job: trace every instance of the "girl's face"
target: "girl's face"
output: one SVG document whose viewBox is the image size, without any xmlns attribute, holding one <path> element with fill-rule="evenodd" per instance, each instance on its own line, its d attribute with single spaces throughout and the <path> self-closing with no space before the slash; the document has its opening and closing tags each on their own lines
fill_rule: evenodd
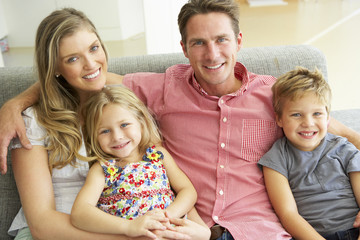
<svg viewBox="0 0 360 240">
<path fill-rule="evenodd" d="M 95 33 L 91 32 L 84 27 L 82 30 L 78 31 L 72 35 L 62 38 L 59 44 L 59 56 L 56 74 L 62 75 L 70 85 L 76 89 L 80 97 L 81 101 L 85 101 L 92 92 L 101 90 L 104 86 L 106 81 L 107 65 L 106 56 L 100 42 Z"/>
<path fill-rule="evenodd" d="M 139 148 L 138 146 L 141 140 L 142 136 L 142 129 L 141 125 L 138 120 L 134 117 L 133 113 L 117 104 L 109 104 L 104 107 L 102 112 L 102 116 L 99 122 L 99 126 L 97 130 L 98 135 L 97 140 L 102 150 L 108 154 L 121 159 L 129 157 L 138 161 L 142 157 L 139 152 Z"/>
<path fill-rule="evenodd" d="M 280 117 L 276 116 L 278 125 L 283 128 L 284 133 L 290 142 L 297 148 L 303 151 L 312 151 L 318 146 L 327 133 L 327 126 L 329 117 L 324 104 L 320 102 L 314 93 L 308 93 L 299 99 L 294 101 L 286 100 L 283 105 L 283 112 Z"/>
</svg>

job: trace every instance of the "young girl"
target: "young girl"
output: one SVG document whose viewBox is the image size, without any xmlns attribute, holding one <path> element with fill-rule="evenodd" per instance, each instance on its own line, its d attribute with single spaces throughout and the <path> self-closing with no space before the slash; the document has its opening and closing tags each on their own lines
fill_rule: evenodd
<svg viewBox="0 0 360 240">
<path fill-rule="evenodd" d="M 269 151 L 260 159 L 259 164 L 263 166 L 264 178 L 268 194 L 274 209 L 286 230 L 296 239 L 318 239 L 357 240 L 359 235 L 359 229 L 352 226 L 359 211 L 360 197 L 360 151 L 343 137 L 333 135 L 327 132 L 329 117 L 331 93 L 329 86 L 319 71 L 312 72 L 304 68 L 299 67 L 279 78 L 273 86 L 273 102 L 277 123 L 283 130 L 286 137 L 278 140 Z"/>
<path fill-rule="evenodd" d="M 124 234 L 131 237 L 144 236 L 157 238 L 150 230 L 163 230 L 167 227 L 171 229 L 168 218 L 185 216 L 193 207 L 197 197 L 196 192 L 191 182 L 180 169 L 167 151 L 161 147 L 161 138 L 153 118 L 144 104 L 128 89 L 124 87 L 106 87 L 100 92 L 91 97 L 85 107 L 84 115 L 86 119 L 84 131 L 84 136 L 89 156 L 95 156 L 96 161 L 90 170 L 85 183 L 78 196 L 73 206 L 71 214 L 72 223 L 80 229 L 102 233 Z M 176 199 L 170 188 L 170 184 L 177 194 Z"/>
</svg>

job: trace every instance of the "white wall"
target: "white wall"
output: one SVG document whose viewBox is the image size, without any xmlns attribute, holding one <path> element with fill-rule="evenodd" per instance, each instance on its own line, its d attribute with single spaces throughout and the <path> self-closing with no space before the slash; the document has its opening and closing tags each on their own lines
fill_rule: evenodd
<svg viewBox="0 0 360 240">
<path fill-rule="evenodd" d="M 144 0 L 133 0 L 129 1 L 121 0 L 107 0 L 99 2 L 98 0 L 33 0 L 29 1 L 23 0 L 1 0 L 3 4 L 0 7 L 4 12 L 4 16 L 8 31 L 8 39 L 10 47 L 33 47 L 37 27 L 43 18 L 50 14 L 53 10 L 65 7 L 74 7 L 84 12 L 93 22 L 97 28 L 101 36 L 104 41 L 113 41 L 125 39 L 137 34 L 144 32 L 144 24 L 142 2 Z M 0 20 L 0 24 L 5 21 Z"/>
<path fill-rule="evenodd" d="M 56 8 L 54 1 L 34 0 L 29 1 L 23 0 L 2 0 L 5 19 L 7 25 L 8 31 L 8 41 L 10 47 L 21 47 L 34 46 L 35 35 L 37 27 L 41 20 L 49 13 Z"/>
<path fill-rule="evenodd" d="M 177 16 L 181 8 L 188 0 L 107 0 L 100 2 L 97 0 L 32 0 L 28 1 L 24 0 L 0 0 L 3 4 L 0 8 L 4 13 L 5 21 L 0 20 L 0 24 L 6 22 L 6 26 L 8 30 L 8 40 L 10 48 L 15 47 L 33 47 L 37 28 L 42 19 L 54 10 L 64 7 L 74 7 L 84 12 L 94 23 L 104 41 L 114 41 L 128 39 L 145 31 L 147 54 L 162 53 L 181 52 L 180 41 L 180 36 L 177 24 Z"/>
<path fill-rule="evenodd" d="M 0 39 L 1 39 L 8 35 L 8 31 L 5 18 L 3 7 L 2 0 L 0 0 Z"/>
<path fill-rule="evenodd" d="M 71 7 L 78 9 L 84 12 L 95 25 L 98 30 L 102 40 L 107 41 L 123 39 L 122 32 L 119 19 L 119 6 L 120 1 L 116 0 L 107 0 L 103 1 L 93 0 L 39 0 L 42 1 L 54 1 L 56 8 Z"/>
<path fill-rule="evenodd" d="M 8 35 L 7 25 L 6 24 L 5 20 L 4 13 L 2 5 L 2 0 L 0 0 L 0 39 L 1 39 Z M 4 67 L 4 63 L 1 50 L 0 51 L 0 67 Z"/>
<path fill-rule="evenodd" d="M 182 52 L 180 44 L 181 37 L 178 28 L 177 21 L 177 17 L 179 12 L 181 8 L 188 0 L 144 0 L 144 15 L 145 23 L 146 45 L 148 54 L 165 53 L 178 52 Z"/>
<path fill-rule="evenodd" d="M 4 63 L 2 55 L 2 53 L 0 50 L 0 67 L 4 67 Z"/>
<path fill-rule="evenodd" d="M 120 39 L 127 39 L 140 33 L 142 33 L 145 31 L 144 26 L 143 2 L 143 1 L 144 0 L 120 0 L 120 4 L 118 6 L 119 17 L 119 21 L 122 31 L 122 38 Z"/>
</svg>

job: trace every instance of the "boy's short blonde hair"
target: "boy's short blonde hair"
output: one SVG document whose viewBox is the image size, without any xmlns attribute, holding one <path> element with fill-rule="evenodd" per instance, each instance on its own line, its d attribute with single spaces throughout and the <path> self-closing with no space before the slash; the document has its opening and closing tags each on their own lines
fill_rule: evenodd
<svg viewBox="0 0 360 240">
<path fill-rule="evenodd" d="M 273 104 L 274 110 L 277 116 L 281 116 L 282 114 L 284 100 L 296 100 L 302 97 L 308 93 L 315 93 L 321 103 L 322 103 L 326 106 L 326 110 L 329 115 L 331 107 L 331 90 L 329 85 L 320 71 L 316 67 L 314 71 L 310 71 L 303 67 L 298 67 L 293 70 L 288 72 L 284 75 L 280 76 L 272 87 L 273 97 Z"/>
</svg>

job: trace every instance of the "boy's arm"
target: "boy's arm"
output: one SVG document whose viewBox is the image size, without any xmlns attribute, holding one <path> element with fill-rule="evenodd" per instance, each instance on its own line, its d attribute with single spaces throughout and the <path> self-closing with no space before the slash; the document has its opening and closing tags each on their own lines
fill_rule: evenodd
<svg viewBox="0 0 360 240">
<path fill-rule="evenodd" d="M 349 174 L 350 180 L 354 194 L 356 201 L 359 207 L 360 207 L 360 172 L 350 172 Z M 360 212 L 359 212 L 354 223 L 354 227 L 360 228 Z"/>
<path fill-rule="evenodd" d="M 164 155 L 164 159 L 163 163 L 171 186 L 176 193 L 176 197 L 173 203 L 168 206 L 166 210 L 171 218 L 177 217 L 178 218 L 183 216 L 191 210 L 194 206 L 196 202 L 197 198 L 197 194 L 195 189 L 188 177 L 185 174 L 177 165 L 167 150 L 161 147 L 156 148 L 161 151 Z"/>
<path fill-rule="evenodd" d="M 37 102 L 39 98 L 40 90 L 40 86 L 39 82 L 37 82 L 20 94 L 14 98 L 8 101 L 1 107 L 0 112 L 0 169 L 2 174 L 5 174 L 7 170 L 7 157 L 8 147 L 11 140 L 18 136 L 23 147 L 27 149 L 31 149 L 32 147 L 29 141 L 26 136 L 26 132 L 24 122 L 21 114 L 23 110 Z"/>
<path fill-rule="evenodd" d="M 295 200 L 288 182 L 287 178 L 278 172 L 270 168 L 263 166 L 263 170 L 265 183 L 270 200 L 276 213 L 285 229 L 289 232 L 292 237 L 296 239 L 324 239 L 303 217 L 299 215 Z"/>
</svg>

